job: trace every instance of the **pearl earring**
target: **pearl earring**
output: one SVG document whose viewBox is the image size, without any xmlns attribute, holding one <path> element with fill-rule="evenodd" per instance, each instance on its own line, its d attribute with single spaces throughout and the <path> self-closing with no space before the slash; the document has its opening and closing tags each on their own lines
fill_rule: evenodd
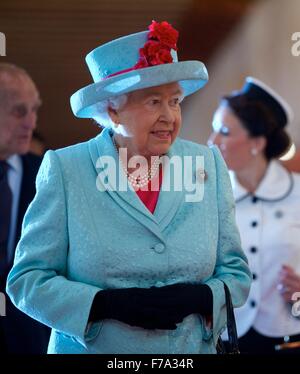
<svg viewBox="0 0 300 374">
<path fill-rule="evenodd" d="M 258 150 L 256 148 L 252 148 L 251 150 L 251 154 L 254 156 L 256 156 L 258 154 Z"/>
</svg>

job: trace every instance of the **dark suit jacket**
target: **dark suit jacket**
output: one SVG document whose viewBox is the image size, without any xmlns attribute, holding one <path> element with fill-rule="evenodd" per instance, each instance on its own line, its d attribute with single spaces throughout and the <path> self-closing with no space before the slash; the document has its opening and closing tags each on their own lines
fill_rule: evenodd
<svg viewBox="0 0 300 374">
<path fill-rule="evenodd" d="M 50 329 L 32 319 L 14 307 L 6 294 L 6 317 L 0 317 L 0 353 L 46 353 L 49 339 Z M 26 211 L 35 194 L 35 179 L 42 159 L 32 154 L 21 156 L 23 168 L 23 174 L 20 193 L 18 212 L 15 241 L 16 246 L 20 238 L 23 218 Z M 5 282 L 2 281 L 0 285 L 0 291 L 5 293 Z M 9 271 L 13 264 L 13 258 L 7 270 Z M 6 279 L 8 272 L 3 279 L 2 280 Z"/>
</svg>

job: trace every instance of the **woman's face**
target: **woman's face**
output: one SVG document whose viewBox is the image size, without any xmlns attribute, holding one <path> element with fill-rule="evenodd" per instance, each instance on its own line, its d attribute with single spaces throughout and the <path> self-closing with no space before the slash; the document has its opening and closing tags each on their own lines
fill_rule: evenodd
<svg viewBox="0 0 300 374">
<path fill-rule="evenodd" d="M 239 171 L 246 167 L 249 163 L 253 161 L 254 155 L 259 151 L 257 142 L 259 138 L 250 137 L 248 131 L 243 126 L 239 119 L 227 105 L 220 105 L 214 114 L 212 126 L 213 126 L 213 132 L 210 136 L 208 143 L 217 145 L 218 146 L 229 169 L 235 171 Z"/>
<path fill-rule="evenodd" d="M 164 85 L 138 90 L 129 94 L 126 104 L 120 109 L 117 110 L 109 108 L 109 113 L 116 126 L 115 130 L 116 134 L 116 138 L 119 146 L 127 148 L 128 156 L 141 155 L 147 158 L 153 156 L 165 154 L 178 135 L 181 127 L 181 112 L 180 103 L 182 99 L 182 90 L 177 82 Z"/>
</svg>

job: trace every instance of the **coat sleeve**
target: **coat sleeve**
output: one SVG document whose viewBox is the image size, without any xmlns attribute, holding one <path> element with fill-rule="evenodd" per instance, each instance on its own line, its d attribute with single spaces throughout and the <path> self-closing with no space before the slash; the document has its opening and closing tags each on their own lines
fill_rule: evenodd
<svg viewBox="0 0 300 374">
<path fill-rule="evenodd" d="M 78 341 L 85 346 L 86 341 L 92 339 L 95 333 L 95 326 L 87 328 L 88 318 L 93 299 L 99 289 L 91 285 L 66 279 L 69 242 L 68 238 L 67 205 L 65 193 L 63 176 L 59 158 L 55 151 L 47 151 L 37 176 L 36 187 L 36 194 L 25 215 L 23 223 L 21 239 L 17 246 L 14 264 L 7 279 L 7 292 L 13 302 L 19 309 L 33 318 Z"/>
<path fill-rule="evenodd" d="M 213 337 L 215 345 L 220 334 L 224 329 L 226 325 L 226 311 L 224 285 L 224 281 L 230 290 L 234 307 L 241 307 L 245 302 L 249 293 L 251 282 L 251 273 L 249 269 L 247 259 L 241 247 L 240 235 L 235 222 L 235 208 L 231 184 L 226 165 L 217 147 L 212 147 L 212 151 L 214 156 L 216 171 L 216 175 L 218 214 L 217 224 L 218 226 L 218 240 L 216 264 L 213 276 L 204 283 L 210 286 L 213 292 L 213 329 L 205 329 L 204 336 L 207 340 Z"/>
</svg>

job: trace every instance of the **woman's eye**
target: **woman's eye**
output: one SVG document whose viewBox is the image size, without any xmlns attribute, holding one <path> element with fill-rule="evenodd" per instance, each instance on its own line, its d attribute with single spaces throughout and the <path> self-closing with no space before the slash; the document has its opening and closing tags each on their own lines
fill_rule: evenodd
<svg viewBox="0 0 300 374">
<path fill-rule="evenodd" d="M 219 132 L 221 134 L 225 136 L 228 136 L 229 134 L 229 129 L 226 127 L 222 127 Z"/>
</svg>

